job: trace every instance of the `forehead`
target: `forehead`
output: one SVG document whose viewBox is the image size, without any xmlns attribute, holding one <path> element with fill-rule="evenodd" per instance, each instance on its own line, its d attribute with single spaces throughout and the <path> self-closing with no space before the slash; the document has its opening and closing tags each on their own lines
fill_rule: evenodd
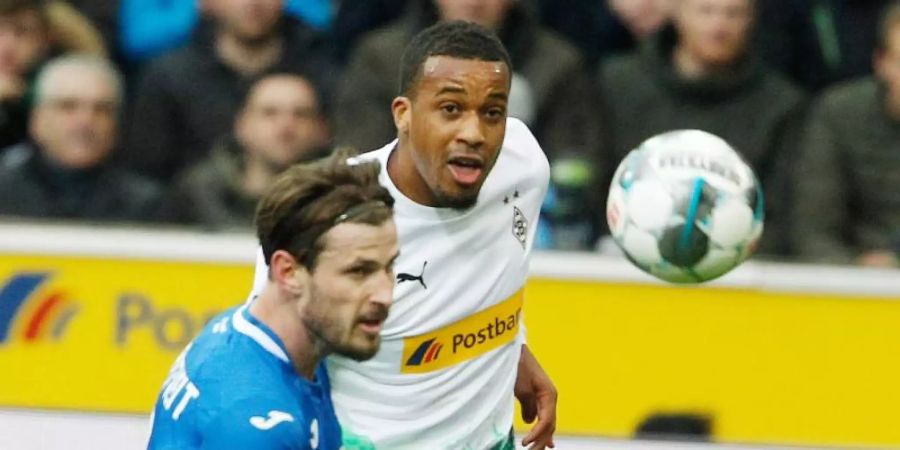
<svg viewBox="0 0 900 450">
<path fill-rule="evenodd" d="M 315 108 L 318 104 L 315 91 L 309 83 L 301 78 L 291 77 L 277 77 L 263 80 L 256 84 L 250 92 L 247 102 L 247 107 L 256 108 L 275 106 L 301 106 L 307 108 Z"/>
<path fill-rule="evenodd" d="M 447 85 L 456 85 L 468 88 L 481 89 L 487 89 L 493 91 L 508 91 L 510 79 L 509 67 L 502 61 L 485 61 L 474 59 L 465 59 L 446 56 L 431 56 L 423 63 L 420 83 L 420 89 L 439 89 Z"/>
<path fill-rule="evenodd" d="M 305 80 L 301 78 L 284 76 L 264 79 L 254 85 L 249 95 L 248 104 L 257 106 L 266 104 L 297 103 L 301 103 L 305 105 L 315 103 L 315 92 L 310 84 Z"/>
<path fill-rule="evenodd" d="M 676 6 L 703 6 L 710 7 L 735 8 L 745 9 L 747 10 L 751 9 L 753 0 L 676 0 L 675 2 Z"/>
<path fill-rule="evenodd" d="M 391 218 L 379 225 L 373 225 L 358 223 L 342 223 L 330 229 L 323 237 L 323 249 L 319 255 L 318 261 L 319 265 L 328 262 L 339 264 L 353 261 L 359 258 L 378 260 L 382 262 L 386 258 L 392 257 L 396 253 L 397 245 L 396 226 Z"/>
<path fill-rule="evenodd" d="M 117 100 L 117 94 L 114 80 L 101 70 L 89 67 L 70 66 L 57 68 L 47 75 L 43 86 L 45 96 L 79 98 L 93 98 L 107 100 Z"/>
</svg>

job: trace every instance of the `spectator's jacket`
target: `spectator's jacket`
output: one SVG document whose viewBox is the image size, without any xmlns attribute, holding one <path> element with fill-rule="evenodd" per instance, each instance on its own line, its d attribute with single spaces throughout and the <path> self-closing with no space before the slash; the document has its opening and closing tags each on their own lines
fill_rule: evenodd
<svg viewBox="0 0 900 450">
<path fill-rule="evenodd" d="M 206 158 L 180 175 L 177 179 L 167 206 L 166 218 L 179 223 L 201 226 L 212 230 L 235 229 L 251 230 L 258 197 L 250 194 L 242 187 L 244 161 L 243 152 L 231 137 L 217 144 Z"/>
<path fill-rule="evenodd" d="M 33 144 L 23 143 L 0 152 L 0 215 L 40 218 L 127 222 L 156 220 L 162 201 L 162 191 L 155 183 L 128 172 L 105 164 L 91 169 L 75 170 L 58 167 L 47 161 Z"/>
<path fill-rule="evenodd" d="M 801 112 L 804 102 L 802 92 L 781 76 L 765 66 L 750 53 L 734 69 L 730 75 L 688 80 L 678 75 L 671 62 L 676 37 L 673 28 L 667 27 L 648 41 L 638 52 L 610 60 L 600 68 L 598 79 L 610 125 L 613 152 L 619 160 L 649 137 L 667 131 L 678 129 L 700 129 L 722 137 L 738 150 L 755 170 L 765 189 L 767 207 L 766 228 L 763 240 L 763 253 L 787 253 L 787 244 L 784 238 L 786 220 L 784 208 L 788 189 L 784 182 L 791 156 L 795 151 Z"/>
<path fill-rule="evenodd" d="M 164 213 L 166 220 L 188 225 L 196 225 L 211 230 L 252 230 L 256 207 L 260 197 L 250 193 L 243 186 L 246 163 L 246 152 L 233 136 L 229 135 L 217 143 L 206 158 L 177 177 Z M 326 155 L 330 149 L 313 149 L 304 160 L 311 160 Z"/>
<path fill-rule="evenodd" d="M 5 148 L 13 145 L 25 139 L 27 135 L 27 114 L 23 99 L 9 99 L 4 101 L 0 101 L 0 148 Z"/>
<path fill-rule="evenodd" d="M 872 76 L 832 88 L 825 92 L 810 115 L 794 179 L 796 187 L 794 242 L 801 256 L 819 262 L 849 262 L 862 253 L 874 250 L 892 250 L 900 256 L 900 120 L 890 117 L 885 110 L 885 90 Z"/>
<path fill-rule="evenodd" d="M 164 56 L 150 65 L 146 70 L 139 85 L 130 122 L 126 150 L 122 155 L 125 164 L 139 172 L 163 180 L 170 180 L 181 170 L 202 159 L 210 150 L 218 138 L 230 132 L 241 102 L 254 79 L 241 74 L 220 60 L 215 50 L 211 27 L 203 26 L 198 30 L 193 42 L 189 45 Z M 323 100 L 328 98 L 328 79 L 334 77 L 327 50 L 317 34 L 293 20 L 285 19 L 283 30 L 285 40 L 281 58 L 265 72 L 297 73 L 310 79 L 319 91 Z"/>
</svg>

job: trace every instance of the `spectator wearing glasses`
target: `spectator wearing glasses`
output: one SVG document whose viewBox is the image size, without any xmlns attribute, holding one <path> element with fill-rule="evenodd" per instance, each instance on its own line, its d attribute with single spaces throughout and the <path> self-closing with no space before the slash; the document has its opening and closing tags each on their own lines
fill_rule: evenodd
<svg viewBox="0 0 900 450">
<path fill-rule="evenodd" d="M 118 116 L 122 101 L 121 79 L 115 69 L 104 59 L 74 54 L 49 61 L 36 79 L 34 105 L 30 116 L 29 139 L 3 152 L 0 162 L 0 215 L 62 219 L 80 219 L 98 221 L 141 221 L 155 218 L 161 202 L 161 191 L 155 184 L 111 166 L 108 161 L 116 142 Z"/>
</svg>

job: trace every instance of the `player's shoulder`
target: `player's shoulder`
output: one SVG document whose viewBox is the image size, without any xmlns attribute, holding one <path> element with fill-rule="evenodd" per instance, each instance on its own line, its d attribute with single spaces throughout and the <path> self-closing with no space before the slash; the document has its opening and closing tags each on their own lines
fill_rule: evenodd
<svg viewBox="0 0 900 450">
<path fill-rule="evenodd" d="M 239 329 L 242 325 L 240 313 L 244 307 L 237 307 L 229 310 L 212 319 L 192 344 L 187 357 L 187 371 L 192 380 L 197 384 L 208 389 L 220 391 L 216 396 L 231 392 L 252 392 L 258 394 L 272 388 L 273 384 L 281 378 L 280 362 L 264 350 L 251 338 Z"/>
<path fill-rule="evenodd" d="M 379 148 L 372 150 L 370 150 L 352 157 L 348 160 L 348 164 L 356 164 L 374 161 L 384 161 L 389 156 L 391 151 L 396 146 L 396 138 L 395 140 Z"/>
<path fill-rule="evenodd" d="M 549 179 L 549 163 L 545 153 L 531 131 L 525 123 L 516 118 L 511 117 L 507 119 L 506 134 L 501 155 L 497 163 L 507 167 L 500 167 L 504 172 L 524 175 L 526 177 L 541 180 Z"/>
<path fill-rule="evenodd" d="M 304 449 L 317 447 L 319 425 L 316 416 L 304 413 L 293 401 L 291 397 L 278 394 L 276 390 L 267 394 L 249 396 L 244 395 L 222 402 L 220 408 L 213 413 L 212 419 L 202 432 L 203 436 L 204 448 L 217 449 Z"/>
</svg>

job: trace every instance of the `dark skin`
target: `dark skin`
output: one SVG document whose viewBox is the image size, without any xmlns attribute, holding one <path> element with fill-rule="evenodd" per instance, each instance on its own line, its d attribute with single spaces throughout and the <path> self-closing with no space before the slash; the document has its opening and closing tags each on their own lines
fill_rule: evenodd
<svg viewBox="0 0 900 450">
<path fill-rule="evenodd" d="M 474 205 L 482 185 L 496 162 L 505 136 L 508 100 L 511 75 L 508 66 L 503 62 L 462 59 L 445 56 L 432 56 L 423 63 L 421 76 L 409 92 L 394 99 L 392 106 L 393 118 L 398 131 L 398 143 L 387 164 L 388 173 L 399 190 L 410 199 L 423 205 L 439 208 L 465 209 Z M 527 346 L 523 345 L 514 393 L 522 408 L 522 416 L 526 423 L 537 422 L 521 443 L 533 450 L 554 448 L 553 436 L 556 426 L 557 391 Z"/>
</svg>

